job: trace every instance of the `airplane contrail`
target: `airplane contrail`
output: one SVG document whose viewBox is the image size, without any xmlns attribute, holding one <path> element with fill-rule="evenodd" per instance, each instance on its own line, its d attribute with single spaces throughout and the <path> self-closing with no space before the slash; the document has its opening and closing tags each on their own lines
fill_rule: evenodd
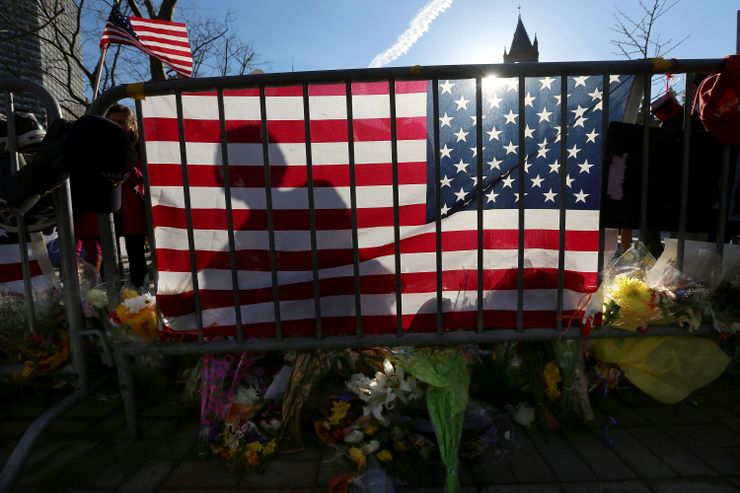
<svg viewBox="0 0 740 493">
<path fill-rule="evenodd" d="M 395 44 L 383 52 L 374 57 L 369 66 L 371 68 L 376 68 L 384 66 L 408 52 L 411 47 L 427 32 L 432 22 L 452 5 L 453 0 L 431 0 L 421 9 L 411 21 L 408 29 L 399 36 Z"/>
</svg>

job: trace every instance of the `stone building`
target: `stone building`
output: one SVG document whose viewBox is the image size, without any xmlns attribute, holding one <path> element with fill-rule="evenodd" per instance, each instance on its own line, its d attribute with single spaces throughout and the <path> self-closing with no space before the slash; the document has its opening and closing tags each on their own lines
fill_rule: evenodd
<svg viewBox="0 0 740 493">
<path fill-rule="evenodd" d="M 33 81 L 42 85 L 54 95 L 62 108 L 64 117 L 73 118 L 81 116 L 85 110 L 84 105 L 80 104 L 79 98 L 85 99 L 84 74 L 79 66 L 70 62 L 72 57 L 81 59 L 81 49 L 76 16 L 77 8 L 73 0 L 0 0 L 0 77 L 19 77 Z M 31 95 L 17 94 L 14 100 L 16 109 L 33 112 L 43 117 L 39 103 Z M 46 40 L 54 39 L 56 33 L 71 39 L 78 36 L 71 55 L 61 51 L 52 43 Z M 6 100 L 2 96 L 0 103 L 0 108 L 4 114 Z M 57 12 L 59 13 L 50 24 L 48 18 Z"/>
<path fill-rule="evenodd" d="M 536 34 L 532 43 L 522 22 L 521 15 L 519 15 L 517 25 L 508 54 L 504 47 L 503 63 L 534 62 L 539 62 L 538 42 Z"/>
</svg>

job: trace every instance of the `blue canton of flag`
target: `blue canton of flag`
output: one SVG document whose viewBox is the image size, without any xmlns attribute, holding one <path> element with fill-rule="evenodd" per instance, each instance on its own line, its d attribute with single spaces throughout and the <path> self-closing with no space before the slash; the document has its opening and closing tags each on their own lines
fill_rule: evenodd
<svg viewBox="0 0 740 493">
<path fill-rule="evenodd" d="M 139 39 L 135 32 L 131 23 L 128 17 L 123 15 L 120 11 L 117 5 L 114 4 L 111 11 L 109 15 L 108 21 L 109 27 L 115 27 L 125 32 L 125 34 L 129 36 L 135 40 Z"/>
<path fill-rule="evenodd" d="M 559 77 L 526 78 L 524 96 L 525 116 L 519 116 L 518 79 L 485 78 L 482 83 L 483 117 L 483 209 L 519 209 L 519 154 L 525 152 L 525 204 L 527 209 L 560 209 L 560 199 L 565 196 L 567 209 L 594 210 L 599 208 L 603 85 L 601 76 L 568 77 L 566 167 L 560 163 L 561 147 L 561 90 Z M 477 165 L 475 80 L 440 80 L 439 91 L 440 165 L 441 217 L 462 210 L 476 210 Z M 624 99 L 629 89 L 629 77 L 612 75 L 610 79 L 610 120 L 621 119 Z M 437 214 L 434 201 L 434 154 L 430 147 L 429 157 L 427 221 L 433 221 Z M 519 125 L 524 125 L 524 146 L 519 141 Z M 561 172 L 566 172 L 566 189 L 561 191 Z M 428 114 L 431 126 L 433 114 L 430 107 Z"/>
</svg>

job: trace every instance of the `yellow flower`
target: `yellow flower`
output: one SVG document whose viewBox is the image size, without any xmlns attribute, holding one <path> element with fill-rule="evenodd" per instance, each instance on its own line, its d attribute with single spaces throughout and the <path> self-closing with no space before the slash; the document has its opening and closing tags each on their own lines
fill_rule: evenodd
<svg viewBox="0 0 740 493">
<path fill-rule="evenodd" d="M 377 453 L 376 456 L 381 462 L 385 462 L 390 461 L 394 458 L 393 457 L 390 451 L 386 449 L 383 449 Z"/>
<path fill-rule="evenodd" d="M 363 431 L 366 435 L 371 436 L 377 432 L 378 428 L 378 427 L 376 423 L 369 421 L 363 426 Z"/>
<path fill-rule="evenodd" d="M 338 400 L 332 402 L 332 414 L 328 421 L 330 425 L 334 426 L 338 424 L 346 415 L 350 407 L 350 403 L 344 401 Z"/>
<path fill-rule="evenodd" d="M 409 447 L 407 442 L 403 440 L 395 440 L 393 443 L 393 449 L 397 452 L 404 452 L 409 450 Z"/>
<path fill-rule="evenodd" d="M 628 330 L 634 330 L 646 324 L 650 318 L 652 310 L 653 293 L 644 281 L 630 276 L 620 276 L 615 281 L 606 297 L 610 299 L 619 306 L 619 312 L 618 319 L 613 325 Z"/>
<path fill-rule="evenodd" d="M 546 396 L 547 395 L 552 401 L 560 396 L 560 391 L 557 384 L 562 381 L 562 379 L 559 368 L 552 362 L 548 362 L 543 369 L 543 376 Z"/>
<path fill-rule="evenodd" d="M 254 441 L 247 444 L 246 448 L 248 452 L 253 452 L 251 451 L 257 452 L 257 453 L 262 451 L 263 447 L 261 443 L 257 441 Z"/>
<path fill-rule="evenodd" d="M 272 440 L 268 442 L 263 446 L 263 454 L 265 455 L 269 455 L 273 454 L 276 450 L 277 446 L 277 444 L 276 440 Z"/>
<path fill-rule="evenodd" d="M 367 465 L 365 454 L 360 448 L 356 447 L 351 447 L 349 450 L 349 455 L 351 459 L 355 464 L 358 471 L 364 471 Z"/>
</svg>

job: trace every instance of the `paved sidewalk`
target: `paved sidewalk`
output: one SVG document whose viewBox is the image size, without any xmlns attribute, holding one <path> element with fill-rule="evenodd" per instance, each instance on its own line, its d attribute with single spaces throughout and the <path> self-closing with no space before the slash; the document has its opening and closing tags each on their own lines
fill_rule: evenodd
<svg viewBox="0 0 740 493">
<path fill-rule="evenodd" d="M 559 492 L 588 493 L 611 492 L 740 492 L 740 378 L 725 376 L 677 405 L 662 405 L 634 389 L 621 390 L 604 400 L 592 400 L 597 419 L 586 433 L 550 432 L 539 434 L 517 433 L 518 447 L 507 460 L 497 464 L 492 456 L 464 466 L 461 471 L 462 492 L 541 493 Z M 349 469 L 343 459 L 312 440 L 302 453 L 275 458 L 264 474 L 228 472 L 219 460 L 199 460 L 197 451 L 198 408 L 185 406 L 173 399 L 142 403 L 141 423 L 142 435 L 137 441 L 127 435 L 121 403 L 112 377 L 102 389 L 70 410 L 46 431 L 14 486 L 13 492 L 207 492 L 325 492 L 332 475 Z M 52 402 L 64 396 L 64 391 L 18 390 L 0 389 L 0 463 L 4 463 L 27 426 Z M 442 492 L 443 470 L 440 464 L 414 467 L 407 484 L 396 489 L 401 493 Z M 608 448 L 601 437 L 609 415 L 618 422 L 608 430 L 614 447 Z"/>
</svg>

